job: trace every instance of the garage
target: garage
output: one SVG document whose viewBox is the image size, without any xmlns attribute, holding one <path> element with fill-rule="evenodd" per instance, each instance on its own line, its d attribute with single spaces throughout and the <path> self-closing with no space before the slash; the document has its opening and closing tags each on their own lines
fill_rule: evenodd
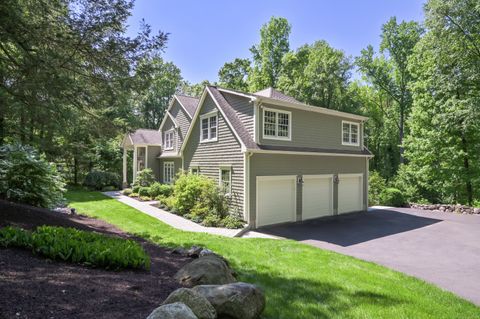
<svg viewBox="0 0 480 319">
<path fill-rule="evenodd" d="M 360 211 L 364 210 L 363 209 L 363 174 L 339 174 L 338 195 L 338 214 Z"/>
<path fill-rule="evenodd" d="M 257 212 L 256 223 L 257 227 L 287 222 L 292 222 L 296 220 L 296 176 L 258 176 L 256 182 Z"/>
<path fill-rule="evenodd" d="M 304 220 L 333 215 L 333 175 L 304 175 L 303 178 L 302 211 L 302 219 Z"/>
</svg>

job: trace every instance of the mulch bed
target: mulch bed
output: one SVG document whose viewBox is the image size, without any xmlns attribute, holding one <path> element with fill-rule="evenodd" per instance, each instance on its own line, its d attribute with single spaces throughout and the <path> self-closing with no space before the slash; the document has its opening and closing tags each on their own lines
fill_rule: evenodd
<svg viewBox="0 0 480 319">
<path fill-rule="evenodd" d="M 132 239 L 140 242 L 151 258 L 151 270 L 147 272 L 130 270 L 110 271 L 54 261 L 35 256 L 29 251 L 25 250 L 0 248 L 0 319 L 11 318 L 39 318 L 43 319 L 56 318 L 145 318 L 174 290 L 180 287 L 172 278 L 176 271 L 192 259 L 183 256 L 172 254 L 170 250 L 152 244 L 128 234 L 105 222 L 79 215 L 73 216 L 0 200 L 0 227 L 12 225 L 30 229 L 43 225 L 70 227 Z"/>
</svg>

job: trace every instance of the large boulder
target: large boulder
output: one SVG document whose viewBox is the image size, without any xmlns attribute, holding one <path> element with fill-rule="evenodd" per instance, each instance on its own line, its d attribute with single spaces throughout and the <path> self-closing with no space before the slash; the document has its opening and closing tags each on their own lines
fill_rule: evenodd
<svg viewBox="0 0 480 319">
<path fill-rule="evenodd" d="M 191 287 L 199 285 L 226 284 L 236 282 L 234 270 L 230 269 L 226 262 L 221 258 L 215 255 L 207 255 L 194 260 L 180 269 L 174 277 L 180 284 L 186 287 Z"/>
<path fill-rule="evenodd" d="M 164 305 L 171 304 L 176 302 L 180 302 L 188 306 L 199 319 L 213 319 L 217 318 L 216 310 L 215 309 L 206 298 L 197 292 L 187 288 L 179 288 L 170 294 L 167 298 L 163 303 Z"/>
<path fill-rule="evenodd" d="M 202 285 L 192 288 L 192 290 L 197 292 L 205 297 L 213 306 L 216 310 L 219 318 L 250 319 L 259 318 L 265 307 L 265 298 L 264 294 L 257 286 L 246 283 L 239 282 L 225 285 Z"/>
<path fill-rule="evenodd" d="M 179 302 L 171 303 L 172 304 L 163 305 L 155 309 L 146 319 L 198 319 L 196 315 L 192 311 L 190 308 L 183 303 Z"/>
</svg>

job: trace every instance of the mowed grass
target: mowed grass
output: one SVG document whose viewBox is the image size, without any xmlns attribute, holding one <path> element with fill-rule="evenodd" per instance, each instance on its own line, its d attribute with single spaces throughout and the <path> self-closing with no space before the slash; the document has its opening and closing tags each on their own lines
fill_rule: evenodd
<svg viewBox="0 0 480 319">
<path fill-rule="evenodd" d="M 76 208 L 78 212 L 93 217 L 100 218 L 128 232 L 141 236 L 161 245 L 170 247 L 200 245 L 206 247 L 226 257 L 237 272 L 241 281 L 258 284 L 266 292 L 267 306 L 262 318 L 449 318 L 480 318 L 480 308 L 452 294 L 427 283 L 381 266 L 336 253 L 312 247 L 290 240 L 280 240 L 248 238 L 226 238 L 213 235 L 180 231 L 98 192 L 70 191 L 67 195 L 71 206 Z"/>
</svg>

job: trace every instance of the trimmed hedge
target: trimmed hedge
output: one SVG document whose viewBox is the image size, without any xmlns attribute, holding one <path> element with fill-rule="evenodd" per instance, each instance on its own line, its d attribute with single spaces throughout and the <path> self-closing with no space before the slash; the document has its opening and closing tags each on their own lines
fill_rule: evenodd
<svg viewBox="0 0 480 319">
<path fill-rule="evenodd" d="M 37 228 L 34 232 L 30 232 L 17 227 L 7 227 L 0 229 L 0 246 L 7 247 L 15 247 L 31 249 L 36 254 L 44 256 L 52 259 L 81 264 L 93 267 L 99 267 L 107 269 L 137 268 L 150 269 L 150 258 L 139 244 L 134 241 L 120 238 L 112 237 L 92 232 L 83 231 L 72 228 L 68 228 L 48 226 L 43 226 Z"/>
<path fill-rule="evenodd" d="M 402 192 L 398 189 L 394 188 L 386 188 L 380 193 L 379 198 L 381 204 L 383 205 L 396 207 L 400 207 L 404 206 L 406 202 Z"/>
</svg>

